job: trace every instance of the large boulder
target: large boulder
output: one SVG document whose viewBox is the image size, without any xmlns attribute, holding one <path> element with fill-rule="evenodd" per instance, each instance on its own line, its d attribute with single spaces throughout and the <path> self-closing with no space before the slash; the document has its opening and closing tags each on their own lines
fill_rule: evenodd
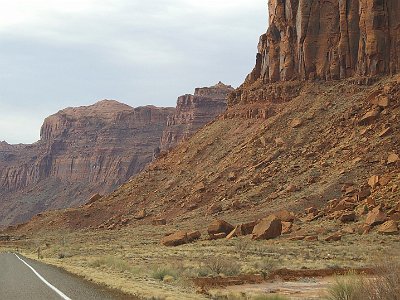
<svg viewBox="0 0 400 300">
<path fill-rule="evenodd" d="M 383 210 L 381 206 L 376 206 L 372 211 L 368 213 L 365 223 L 366 225 L 371 226 L 375 226 L 384 223 L 387 219 L 387 215 Z"/>
<path fill-rule="evenodd" d="M 252 234 L 252 239 L 256 240 L 271 239 L 275 238 L 281 235 L 282 231 L 282 224 L 281 220 L 276 217 L 275 215 L 271 215 L 261 220 L 254 228 Z"/>
<path fill-rule="evenodd" d="M 161 241 L 161 244 L 165 246 L 177 246 L 185 244 L 189 242 L 187 232 L 181 231 L 179 231 L 177 232 L 164 237 Z"/>
<path fill-rule="evenodd" d="M 283 222 L 293 222 L 296 218 L 296 217 L 294 213 L 287 210 L 282 210 L 275 213 L 273 214 Z"/>
<path fill-rule="evenodd" d="M 227 235 L 235 228 L 234 226 L 230 224 L 223 220 L 214 220 L 208 227 L 208 231 L 209 235 L 215 235 L 220 233 L 224 233 Z"/>
<path fill-rule="evenodd" d="M 379 226 L 378 231 L 379 233 L 387 235 L 394 235 L 399 234 L 398 222 L 391 220 L 388 221 Z"/>
</svg>

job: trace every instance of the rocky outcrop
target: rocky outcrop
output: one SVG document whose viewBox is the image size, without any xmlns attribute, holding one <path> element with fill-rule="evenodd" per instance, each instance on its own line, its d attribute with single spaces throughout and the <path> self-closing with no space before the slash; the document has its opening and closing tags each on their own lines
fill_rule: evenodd
<svg viewBox="0 0 400 300">
<path fill-rule="evenodd" d="M 5 223 L 23 221 L 44 209 L 67 207 L 81 204 L 87 201 L 93 193 L 106 193 L 111 191 L 144 168 L 153 158 L 153 150 L 158 147 L 161 136 L 167 122 L 167 116 L 174 113 L 174 108 L 158 108 L 151 106 L 134 108 L 116 101 L 105 100 L 90 106 L 64 109 L 46 119 L 41 129 L 41 137 L 37 143 L 30 145 L 9 145 L 4 142 L 0 143 L 0 221 Z M 12 198 L 17 198 L 21 205 L 12 205 Z M 5 216 L 9 217 L 6 222 Z"/>
<path fill-rule="evenodd" d="M 400 70 L 400 2 L 396 0 L 332 0 L 320 1 L 298 0 L 269 0 L 269 27 L 267 33 L 261 36 L 259 44 L 256 65 L 254 69 L 247 79 L 248 84 L 262 78 L 264 83 L 295 80 L 308 80 L 319 79 L 326 80 L 347 78 L 355 75 L 366 76 L 395 73 Z"/>
<path fill-rule="evenodd" d="M 177 101 L 176 111 L 174 115 L 170 116 L 168 120 L 167 126 L 162 136 L 160 150 L 164 151 L 172 147 L 182 140 L 187 138 L 206 124 L 212 121 L 226 110 L 227 106 L 227 95 L 235 90 L 231 87 L 220 82 L 214 86 L 202 88 L 196 88 L 194 95 L 184 95 L 179 97 Z"/>
</svg>

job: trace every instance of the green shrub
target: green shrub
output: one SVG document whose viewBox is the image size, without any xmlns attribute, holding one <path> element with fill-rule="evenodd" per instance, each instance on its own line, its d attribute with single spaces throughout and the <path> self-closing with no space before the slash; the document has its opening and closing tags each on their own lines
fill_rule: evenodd
<svg viewBox="0 0 400 300">
<path fill-rule="evenodd" d="M 163 281 L 166 276 L 170 276 L 174 278 L 176 280 L 179 276 L 179 272 L 169 267 L 158 267 L 152 272 L 151 277 L 158 280 Z"/>
<path fill-rule="evenodd" d="M 210 275 L 218 275 L 223 274 L 227 276 L 231 276 L 238 275 L 240 272 L 240 266 L 237 262 L 225 259 L 224 257 L 220 257 L 216 256 L 217 257 L 211 257 L 206 260 L 204 264 L 207 269 L 210 270 Z"/>
<path fill-rule="evenodd" d="M 344 276 L 337 276 L 334 283 L 328 288 L 328 293 L 327 300 L 357 300 L 366 299 L 361 297 L 362 296 L 363 282 L 360 276 L 353 274 L 349 274 Z"/>
</svg>

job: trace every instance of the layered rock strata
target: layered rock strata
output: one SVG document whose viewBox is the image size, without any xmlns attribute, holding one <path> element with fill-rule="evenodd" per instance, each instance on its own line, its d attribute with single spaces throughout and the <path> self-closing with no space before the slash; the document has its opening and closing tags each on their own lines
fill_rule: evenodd
<svg viewBox="0 0 400 300">
<path fill-rule="evenodd" d="M 395 73 L 400 70 L 400 2 L 396 0 L 327 0 L 323 1 L 297 0 L 269 0 L 269 27 L 267 33 L 261 36 L 258 48 L 257 61 L 254 69 L 247 79 L 248 84 L 260 78 L 266 83 L 279 81 L 320 79 L 324 80 L 341 79 L 356 75 L 367 76 Z"/>
<path fill-rule="evenodd" d="M 220 82 L 212 87 L 196 88 L 194 95 L 187 94 L 179 97 L 177 101 L 176 113 L 168 118 L 167 126 L 162 136 L 160 150 L 164 151 L 172 147 L 182 140 L 187 138 L 206 124 L 212 121 L 219 115 L 226 111 L 227 105 L 227 96 L 235 90 L 231 87 Z"/>
<path fill-rule="evenodd" d="M 36 213 L 46 209 L 66 207 L 83 203 L 90 197 L 90 193 L 104 193 L 109 192 L 143 169 L 153 158 L 153 150 L 159 146 L 159 142 L 167 122 L 167 117 L 175 112 L 174 108 L 158 108 L 151 106 L 134 108 L 116 101 L 104 100 L 91 106 L 65 109 L 47 118 L 42 126 L 40 139 L 37 143 L 30 145 L 9 145 L 4 142 L 0 143 L 0 205 L 1 209 L 0 220 L 7 215 L 12 206 L 13 214 L 16 219 L 11 221 L 22 221 Z M 19 199 L 14 201 L 21 201 L 21 205 L 11 205 L 11 198 Z M 25 215 L 22 219 L 17 215 Z"/>
</svg>

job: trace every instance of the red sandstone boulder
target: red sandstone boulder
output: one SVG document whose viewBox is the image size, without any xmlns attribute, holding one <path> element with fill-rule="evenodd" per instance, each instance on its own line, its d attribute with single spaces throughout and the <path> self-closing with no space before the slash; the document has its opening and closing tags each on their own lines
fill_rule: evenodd
<svg viewBox="0 0 400 300">
<path fill-rule="evenodd" d="M 399 234 L 398 222 L 397 224 L 397 222 L 393 220 L 389 220 L 378 227 L 378 232 L 385 235 L 394 235 Z"/>
<path fill-rule="evenodd" d="M 271 215 L 271 216 L 265 218 L 260 221 L 254 228 L 252 234 L 252 239 L 256 240 L 271 239 L 275 238 L 281 235 L 282 231 L 282 224 L 281 220 L 276 217 L 275 215 Z"/>
<path fill-rule="evenodd" d="M 383 210 L 381 206 L 379 206 L 375 208 L 369 213 L 368 214 L 366 219 L 365 224 L 369 226 L 375 226 L 381 224 L 385 222 L 387 218 L 387 215 Z"/>
<path fill-rule="evenodd" d="M 194 231 L 187 233 L 187 236 L 188 242 L 192 242 L 197 240 L 201 238 L 201 234 L 200 231 L 196 230 L 198 231 Z"/>
<path fill-rule="evenodd" d="M 165 246 L 177 246 L 185 244 L 189 242 L 187 232 L 182 231 L 178 231 L 178 232 L 172 234 L 164 237 L 161 241 L 161 244 Z"/>
<path fill-rule="evenodd" d="M 221 233 L 225 233 L 225 236 L 229 234 L 235 227 L 232 225 L 223 220 L 214 220 L 208 227 L 208 233 L 211 235 L 213 235 Z"/>
<path fill-rule="evenodd" d="M 165 218 L 159 218 L 152 220 L 152 225 L 157 226 L 166 225 L 167 223 L 167 222 Z"/>
<path fill-rule="evenodd" d="M 356 220 L 356 215 L 354 211 L 350 211 L 352 212 L 344 212 L 339 218 L 340 221 L 344 223 L 353 222 Z"/>
<path fill-rule="evenodd" d="M 294 213 L 287 210 L 282 210 L 275 213 L 274 214 L 275 216 L 283 222 L 293 222 L 296 218 Z"/>
<path fill-rule="evenodd" d="M 208 214 L 212 215 L 220 212 L 224 209 L 223 208 L 221 204 L 220 204 L 215 203 L 211 205 L 208 209 Z"/>
</svg>

